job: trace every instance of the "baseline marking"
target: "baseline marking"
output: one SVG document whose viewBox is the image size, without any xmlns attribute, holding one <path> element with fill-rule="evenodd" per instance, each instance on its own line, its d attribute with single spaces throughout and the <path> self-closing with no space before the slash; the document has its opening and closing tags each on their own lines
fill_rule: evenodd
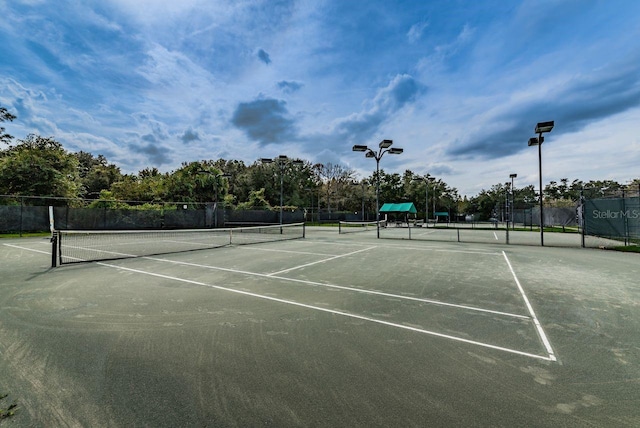
<svg viewBox="0 0 640 428">
<path fill-rule="evenodd" d="M 556 357 L 549 341 L 527 297 L 505 252 L 506 251 L 501 251 L 515 281 L 525 303 L 531 316 L 532 321 L 533 321 L 537 331 L 549 355 L 549 361 L 557 361 Z"/>
<path fill-rule="evenodd" d="M 555 357 L 538 355 L 485 343 L 448 335 L 410 326 L 390 322 L 342 311 L 334 310 L 283 299 L 258 294 L 254 293 L 196 281 L 135 269 L 118 266 L 100 262 L 96 264 L 108 267 L 161 278 L 207 287 L 272 301 L 338 315 L 402 329 L 474 345 L 537 359 L 548 361 L 555 361 Z"/>
</svg>

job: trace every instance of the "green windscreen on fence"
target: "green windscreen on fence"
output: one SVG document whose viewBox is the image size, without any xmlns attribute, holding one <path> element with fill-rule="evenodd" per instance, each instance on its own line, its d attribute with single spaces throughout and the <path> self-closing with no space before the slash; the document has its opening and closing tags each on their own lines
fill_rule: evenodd
<svg viewBox="0 0 640 428">
<path fill-rule="evenodd" d="M 586 235 L 616 238 L 640 238 L 640 198 L 616 198 L 614 199 L 594 199 L 585 201 L 584 214 L 584 227 Z"/>
</svg>

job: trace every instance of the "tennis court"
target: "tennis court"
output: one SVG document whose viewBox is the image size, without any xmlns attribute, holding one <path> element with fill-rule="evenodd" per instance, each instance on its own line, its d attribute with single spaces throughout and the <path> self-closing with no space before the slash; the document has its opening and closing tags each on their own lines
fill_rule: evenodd
<svg viewBox="0 0 640 428">
<path fill-rule="evenodd" d="M 308 228 L 303 239 L 83 263 L 51 268 L 51 243 L 41 238 L 0 241 L 0 372 L 0 388 L 20 405 L 19 413 L 7 422 L 16 426 L 461 426 L 640 426 L 640 266 L 637 255 L 582 249 L 430 241 L 377 239 L 375 230 L 341 235 L 335 228 Z"/>
</svg>

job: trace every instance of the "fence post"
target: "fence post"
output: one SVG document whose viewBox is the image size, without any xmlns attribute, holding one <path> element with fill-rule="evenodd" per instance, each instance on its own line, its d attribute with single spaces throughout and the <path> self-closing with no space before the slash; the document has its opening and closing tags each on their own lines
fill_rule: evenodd
<svg viewBox="0 0 640 428">
<path fill-rule="evenodd" d="M 19 236 L 22 237 L 23 235 L 23 217 L 24 201 L 24 197 L 21 196 L 20 199 L 20 223 Z"/>
<path fill-rule="evenodd" d="M 55 268 L 57 265 L 57 253 L 58 245 L 57 243 L 58 239 L 57 232 L 54 231 L 51 238 L 52 248 L 51 268 Z"/>
<path fill-rule="evenodd" d="M 586 247 L 585 242 L 586 227 L 585 202 L 586 202 L 584 196 L 583 189 L 581 189 L 580 192 L 580 206 L 581 228 L 581 247 L 584 248 Z"/>
<path fill-rule="evenodd" d="M 623 215 L 624 235 L 625 233 L 624 240 L 624 245 L 627 246 L 629 241 L 629 226 L 627 213 L 626 208 L 625 190 L 623 187 L 622 192 L 622 211 Z"/>
</svg>

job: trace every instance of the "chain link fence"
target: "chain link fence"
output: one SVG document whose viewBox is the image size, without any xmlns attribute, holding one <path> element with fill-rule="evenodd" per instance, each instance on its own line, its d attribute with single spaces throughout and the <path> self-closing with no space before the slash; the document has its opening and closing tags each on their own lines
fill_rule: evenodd
<svg viewBox="0 0 640 428">
<path fill-rule="evenodd" d="M 192 229 L 277 224 L 281 221 L 279 208 L 268 210 L 236 210 L 214 203 L 172 202 L 106 201 L 10 196 L 0 196 L 0 233 L 19 233 L 48 231 L 50 227 L 49 207 L 53 207 L 55 228 L 63 230 L 127 230 L 150 229 Z M 282 223 L 304 222 L 304 211 L 288 208 L 282 210 Z"/>
</svg>

